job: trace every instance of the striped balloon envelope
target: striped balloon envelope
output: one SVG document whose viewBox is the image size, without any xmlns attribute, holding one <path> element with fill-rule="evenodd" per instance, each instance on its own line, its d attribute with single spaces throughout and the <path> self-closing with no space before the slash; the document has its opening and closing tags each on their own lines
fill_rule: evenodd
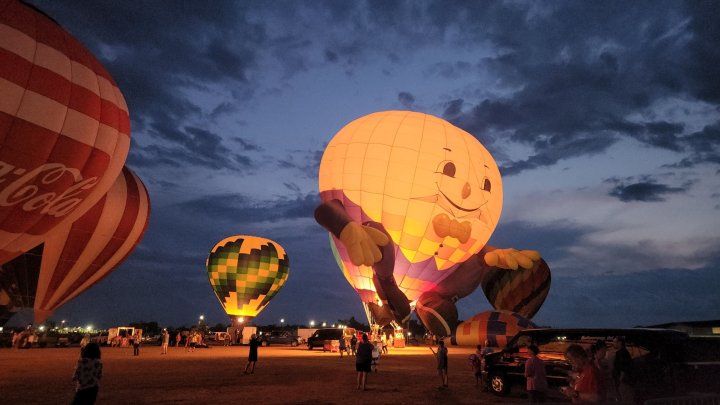
<svg viewBox="0 0 720 405">
<path fill-rule="evenodd" d="M 106 195 L 78 220 L 68 226 L 64 226 L 50 233 L 44 243 L 41 266 L 34 306 L 36 323 L 40 323 L 49 317 L 53 311 L 77 296 L 98 282 L 119 266 L 137 246 L 143 236 L 148 224 L 150 209 L 149 197 L 146 188 L 139 178 L 130 169 L 124 168 L 122 172 Z"/>
<path fill-rule="evenodd" d="M 489 269 L 481 282 L 482 288 L 491 305 L 497 310 L 505 310 L 514 312 L 526 318 L 532 318 L 538 311 L 549 293 L 551 282 L 551 274 L 547 263 L 541 259 L 532 269 L 526 269 L 508 270 L 495 268 Z"/>
<path fill-rule="evenodd" d="M 0 0 L 0 265 L 40 244 L 45 234 L 61 224 L 71 224 L 104 196 L 122 170 L 130 144 L 130 123 L 127 105 L 117 85 L 103 66 L 87 49 L 49 17 L 29 5 L 13 0 Z"/>
<path fill-rule="evenodd" d="M 216 244 L 209 254 L 206 263 L 208 278 L 219 301 L 233 322 L 238 317 L 244 318 L 242 322 L 247 322 L 263 310 L 284 285 L 289 275 L 289 259 L 284 249 L 277 242 L 261 237 L 241 235 L 226 238 Z"/>
<path fill-rule="evenodd" d="M 457 326 L 455 335 L 451 339 L 451 344 L 463 346 L 474 346 L 480 344 L 485 345 L 485 341 L 488 341 L 487 346 L 503 348 L 511 338 L 522 330 L 537 327 L 532 322 L 516 313 L 508 311 L 486 311 L 478 314 L 469 319 L 462 322 Z"/>
</svg>

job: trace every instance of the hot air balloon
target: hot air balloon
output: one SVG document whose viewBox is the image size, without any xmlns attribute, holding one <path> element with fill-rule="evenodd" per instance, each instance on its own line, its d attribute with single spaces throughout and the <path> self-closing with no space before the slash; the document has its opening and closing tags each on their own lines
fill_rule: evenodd
<svg viewBox="0 0 720 405">
<path fill-rule="evenodd" d="M 16 301 L 20 307 L 34 307 L 35 323 L 41 323 L 57 309 L 98 282 L 119 266 L 135 248 L 141 239 L 147 227 L 150 208 L 147 190 L 138 177 L 125 167 L 107 194 L 80 218 L 70 225 L 63 225 L 47 234 L 43 244 L 1 266 L 0 289 L 19 290 Z"/>
<path fill-rule="evenodd" d="M 488 269 L 532 268 L 540 258 L 539 252 L 485 246 L 499 221 L 503 197 L 500 172 L 492 156 L 476 138 L 446 121 L 430 115 L 407 111 L 385 111 L 371 114 L 350 122 L 333 137 L 324 151 L 319 170 L 319 190 L 322 203 L 315 211 L 315 219 L 330 232 L 334 251 L 342 263 L 340 267 L 367 307 L 372 307 L 370 300 L 379 300 L 376 309 L 400 323 L 408 320 L 412 308 L 423 307 L 421 320 L 434 334 L 451 335 L 457 319 L 454 302 L 476 289 Z M 371 279 L 373 287 L 365 287 Z M 375 291 L 375 296 L 364 291 Z"/>
<path fill-rule="evenodd" d="M 289 260 L 285 251 L 278 243 L 266 238 L 243 235 L 227 237 L 216 244 L 207 258 L 206 265 L 209 280 L 218 299 L 233 323 L 247 323 L 265 308 L 272 298 L 276 295 L 286 282 L 289 272 Z"/>
<path fill-rule="evenodd" d="M 495 309 L 511 311 L 529 319 L 535 315 L 545 300 L 549 292 L 551 283 L 551 275 L 548 265 L 544 260 L 540 260 L 530 269 L 520 269 L 513 271 L 507 271 L 499 269 L 489 269 L 480 283 L 488 300 Z"/>
<path fill-rule="evenodd" d="M 510 311 L 487 311 L 482 312 L 459 324 L 456 329 L 455 334 L 451 339 L 451 344 L 465 346 L 475 346 L 479 344 L 485 345 L 487 339 L 487 346 L 503 348 L 511 338 L 524 329 L 536 328 L 535 324 L 518 314 Z"/>
<path fill-rule="evenodd" d="M 0 265 L 40 244 L 45 234 L 61 224 L 70 225 L 103 197 L 120 173 L 127 156 L 130 140 L 130 122 L 126 103 L 118 87 L 106 70 L 88 50 L 50 18 L 29 5 L 13 0 L 0 0 Z"/>
</svg>

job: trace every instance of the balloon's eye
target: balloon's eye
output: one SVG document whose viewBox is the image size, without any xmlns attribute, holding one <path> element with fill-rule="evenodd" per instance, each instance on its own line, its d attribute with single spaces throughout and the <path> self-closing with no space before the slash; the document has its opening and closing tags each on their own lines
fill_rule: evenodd
<svg viewBox="0 0 720 405">
<path fill-rule="evenodd" d="M 483 186 L 483 190 L 489 192 L 491 191 L 491 183 L 489 179 L 485 178 L 484 181 Z"/>
<path fill-rule="evenodd" d="M 445 175 L 451 177 L 455 177 L 456 169 L 455 165 L 451 162 L 447 162 L 443 167 L 443 172 L 442 170 L 443 175 Z"/>
</svg>

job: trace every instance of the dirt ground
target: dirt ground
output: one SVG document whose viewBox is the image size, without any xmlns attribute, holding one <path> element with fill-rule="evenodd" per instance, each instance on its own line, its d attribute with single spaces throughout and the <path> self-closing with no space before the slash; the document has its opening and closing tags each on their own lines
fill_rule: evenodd
<svg viewBox="0 0 720 405">
<path fill-rule="evenodd" d="M 98 404 L 216 403 L 299 404 L 457 404 L 480 403 L 527 403 L 520 386 L 507 397 L 500 398 L 476 388 L 468 360 L 473 349 L 450 347 L 449 352 L 449 390 L 437 390 L 440 381 L 435 369 L 435 359 L 427 347 L 390 348 L 390 354 L 381 356 L 377 371 L 368 376 L 368 391 L 356 391 L 356 374 L 353 358 L 340 358 L 337 353 L 278 346 L 260 348 L 256 372 L 251 375 L 242 375 L 249 347 L 226 347 L 218 346 L 186 352 L 184 348 L 170 348 L 168 355 L 161 355 L 159 346 L 142 346 L 140 356 L 133 357 L 131 348 L 102 348 L 104 373 L 100 386 Z M 27 404 L 70 403 L 75 389 L 71 379 L 79 353 L 79 347 L 19 350 L 0 348 L 0 403 Z"/>
</svg>

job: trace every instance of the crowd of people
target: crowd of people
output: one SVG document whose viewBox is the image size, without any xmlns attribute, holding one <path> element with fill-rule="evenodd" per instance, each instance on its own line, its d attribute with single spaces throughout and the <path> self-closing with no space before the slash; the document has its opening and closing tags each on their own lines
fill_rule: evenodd
<svg viewBox="0 0 720 405">
<path fill-rule="evenodd" d="M 605 341 L 597 341 L 587 350 L 578 344 L 570 344 L 565 351 L 565 357 L 573 369 L 568 376 L 569 385 L 562 387 L 560 392 L 574 403 L 601 403 L 610 402 L 633 403 L 634 399 L 632 383 L 632 360 L 629 352 L 622 337 L 616 337 L 612 340 L 613 352 L 609 351 Z M 539 351 L 537 346 L 531 345 L 527 347 L 530 356 L 525 365 L 526 387 L 530 403 L 544 403 L 548 387 L 545 363 L 538 357 Z"/>
</svg>

